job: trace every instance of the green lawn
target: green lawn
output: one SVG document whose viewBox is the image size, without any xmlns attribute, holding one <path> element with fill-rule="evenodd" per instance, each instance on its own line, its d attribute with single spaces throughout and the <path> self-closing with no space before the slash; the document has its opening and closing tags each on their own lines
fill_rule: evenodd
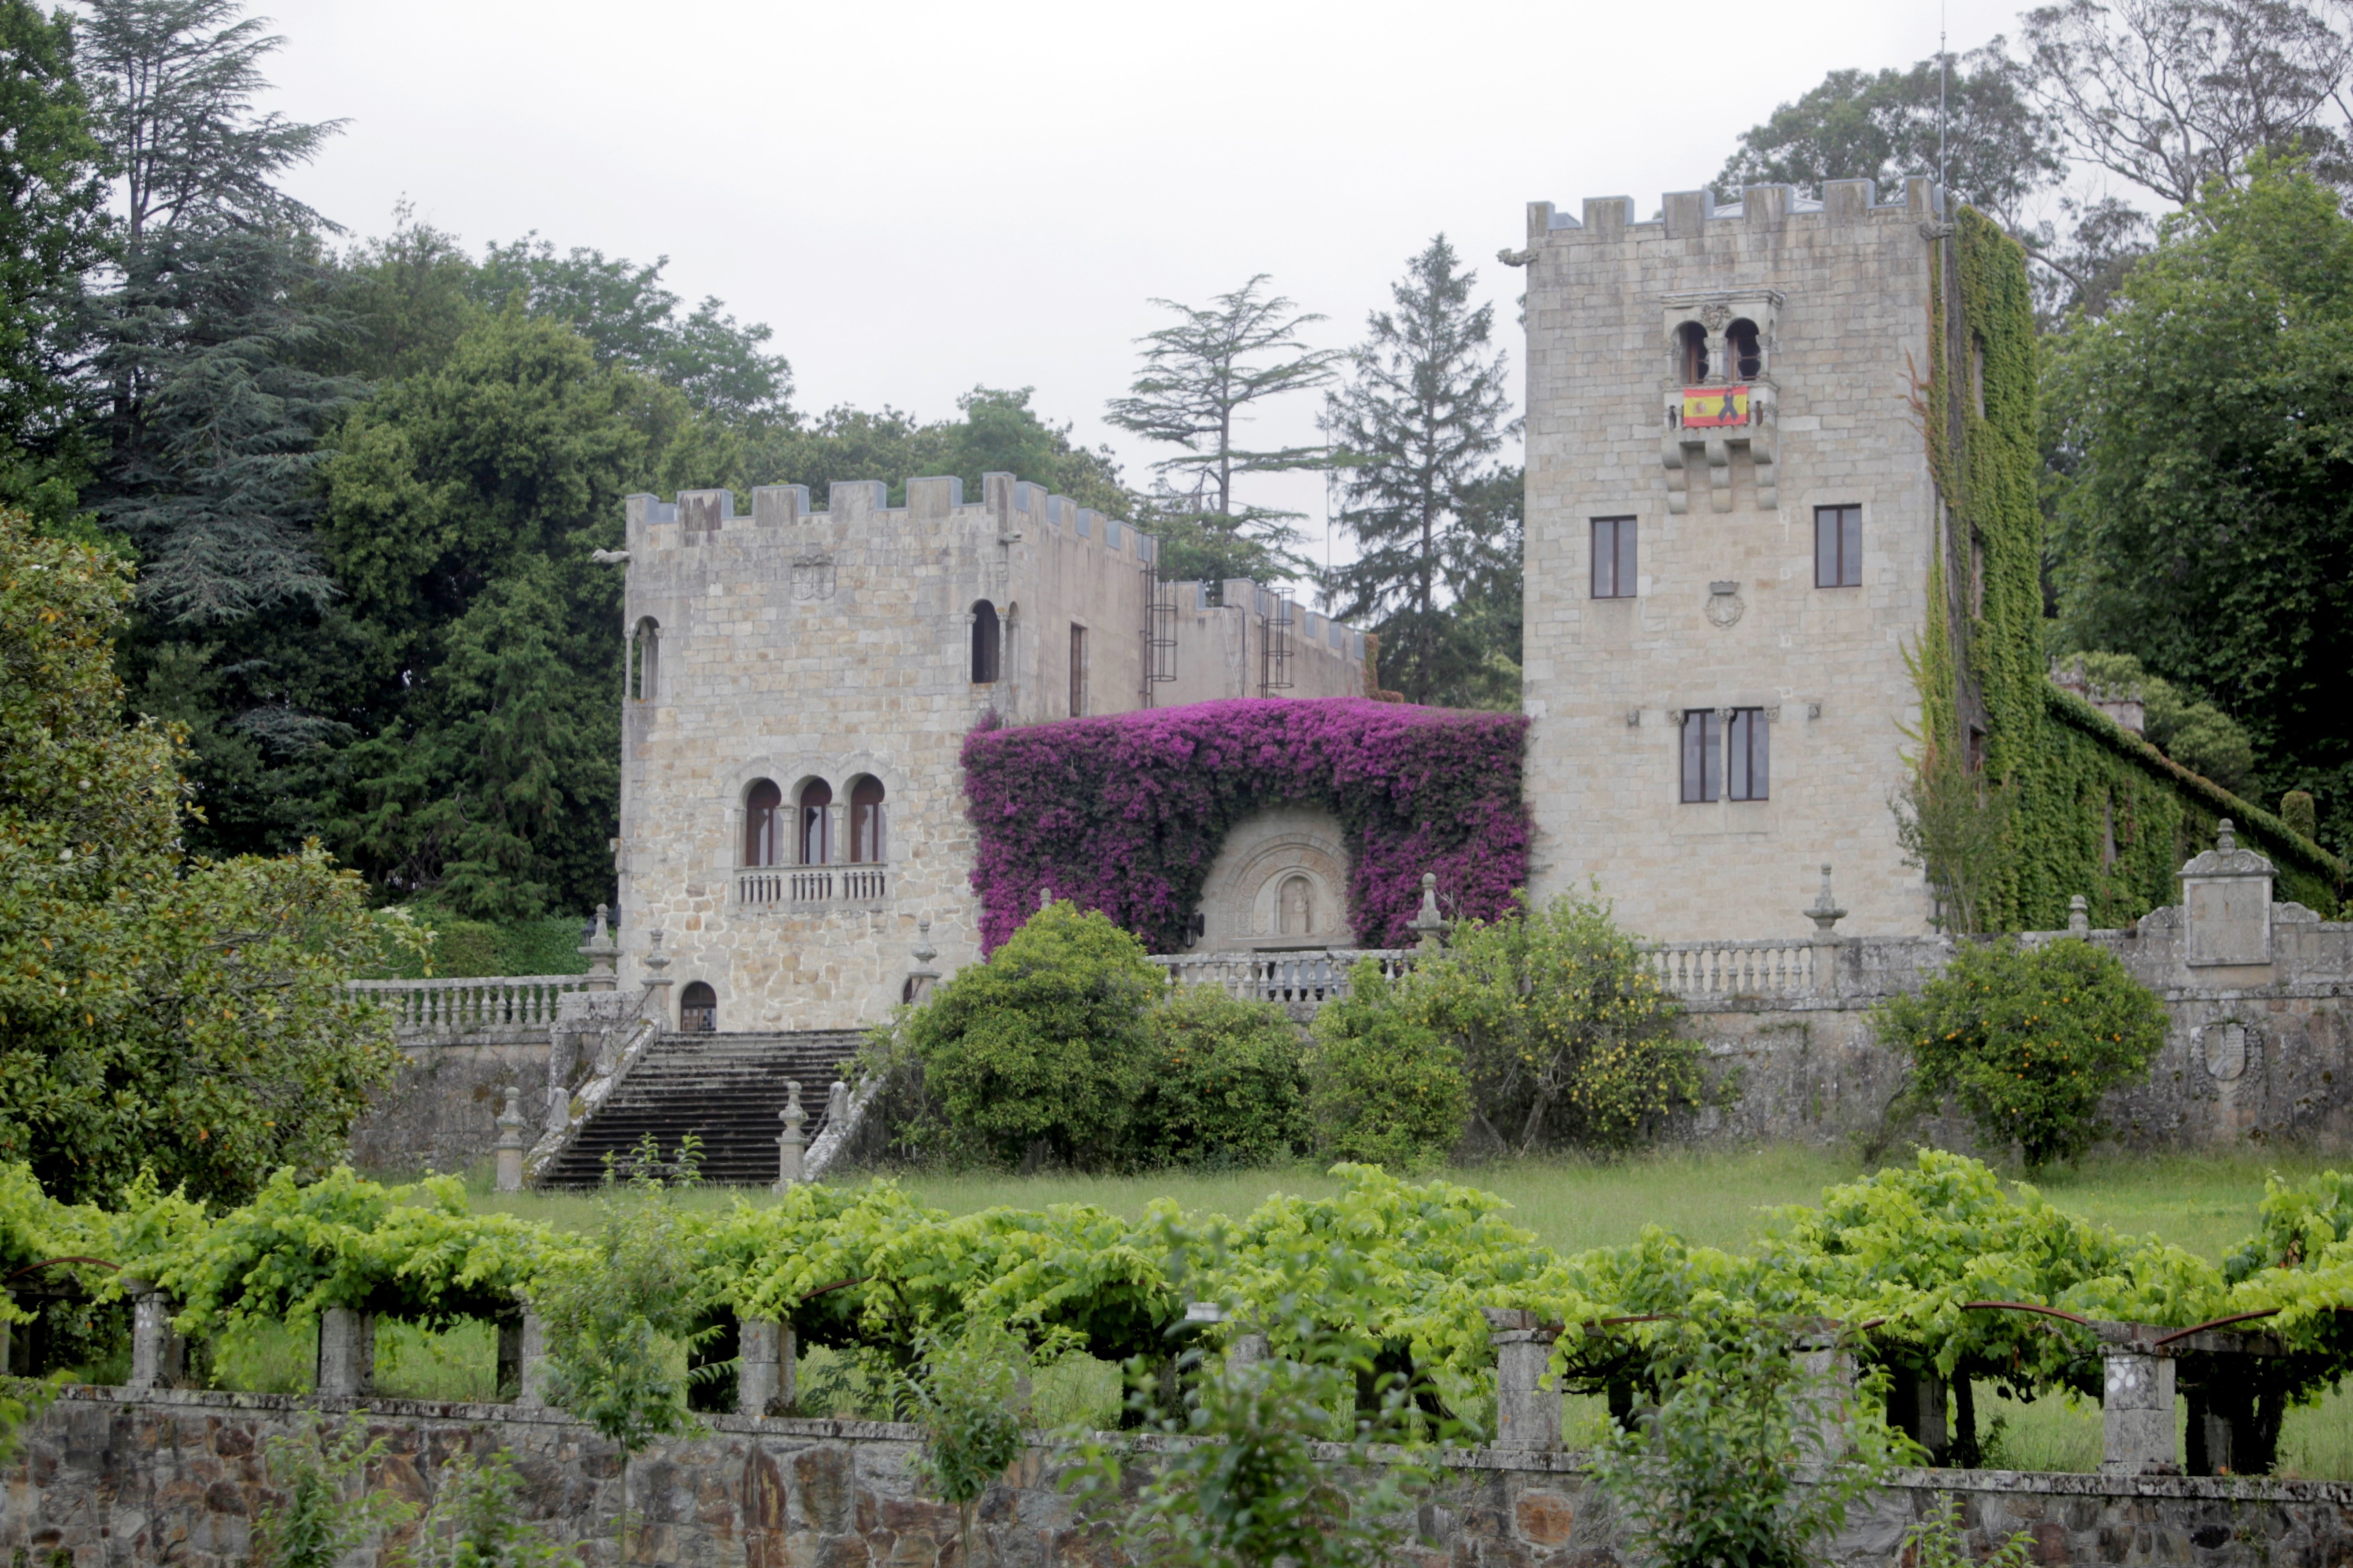
<svg viewBox="0 0 2353 1568">
<path fill-rule="evenodd" d="M 1516 1221 L 1564 1253 L 1628 1241 L 1653 1223 L 1701 1243 L 1738 1249 L 1753 1243 L 1777 1205 L 1813 1203 L 1823 1187 L 1862 1173 L 1855 1160 L 1840 1153 L 1781 1146 L 1734 1152 L 1654 1154 L 1619 1162 L 1520 1161 L 1447 1173 L 1447 1179 L 1483 1187 L 1508 1200 Z M 2104 1159 L 2047 1175 L 2040 1188 L 2061 1209 L 2124 1232 L 2152 1234 L 2219 1261 L 2253 1230 L 2267 1171 L 2294 1179 L 2323 1167 L 2308 1158 L 2170 1157 Z M 901 1180 L 919 1201 L 951 1212 L 1087 1201 L 1132 1218 L 1163 1196 L 1195 1213 L 1245 1214 L 1271 1194 L 1328 1194 L 1340 1184 L 1316 1168 L 1125 1178 L 915 1174 Z M 494 1348 L 488 1327 L 465 1327 L 440 1337 L 388 1326 L 380 1336 L 378 1386 L 386 1394 L 438 1398 L 491 1398 Z M 2100 1451 L 2100 1409 L 2048 1399 L 2022 1407 L 1980 1391 L 1980 1429 L 1993 1431 L 1997 1457 L 2014 1468 L 2084 1471 L 2096 1468 Z M 2289 1415 L 2283 1437 L 2283 1474 L 2353 1480 L 2353 1395 L 2337 1394 Z M 310 1386 L 310 1338 L 269 1331 L 220 1345 L 216 1363 L 224 1387 L 298 1391 Z M 1112 1420 L 1120 1396 L 1113 1368 L 1090 1363 L 1046 1369 L 1038 1379 L 1036 1407 L 1044 1424 Z M 591 1220 L 596 1202 L 590 1194 L 494 1194 L 480 1173 L 469 1184 L 478 1207 L 532 1215 L 568 1229 Z M 697 1207 L 771 1201 L 762 1190 L 702 1189 L 686 1199 Z M 1598 1401 L 1573 1400 L 1567 1417 L 1573 1439 L 1604 1418 Z M 803 1384 L 825 1384 L 833 1358 L 819 1349 L 804 1357 Z"/>
</svg>

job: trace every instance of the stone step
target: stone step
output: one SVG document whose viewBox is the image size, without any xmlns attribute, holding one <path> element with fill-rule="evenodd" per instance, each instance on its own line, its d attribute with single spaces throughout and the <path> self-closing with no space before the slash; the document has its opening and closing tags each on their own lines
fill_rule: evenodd
<svg viewBox="0 0 2353 1568">
<path fill-rule="evenodd" d="M 624 1158 L 649 1133 L 665 1156 L 673 1154 L 682 1136 L 691 1132 L 702 1143 L 701 1174 L 704 1182 L 766 1185 L 778 1174 L 777 1143 L 788 1080 L 800 1082 L 806 1136 L 813 1142 L 824 1126 L 829 1091 L 842 1060 L 854 1054 L 863 1037 L 858 1030 L 748 1035 L 668 1034 L 660 1037 L 539 1181 L 543 1187 L 579 1188 L 601 1184 L 606 1153 Z"/>
</svg>

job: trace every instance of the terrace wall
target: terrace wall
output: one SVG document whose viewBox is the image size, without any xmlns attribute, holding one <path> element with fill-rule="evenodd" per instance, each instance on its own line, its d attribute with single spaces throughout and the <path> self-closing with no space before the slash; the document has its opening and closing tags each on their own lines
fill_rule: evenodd
<svg viewBox="0 0 2353 1568">
<path fill-rule="evenodd" d="M 177 1568 L 232 1568 L 248 1559 L 256 1516 L 276 1498 L 264 1463 L 267 1441 L 349 1412 L 385 1444 L 373 1483 L 424 1505 L 451 1455 L 509 1450 L 523 1482 L 519 1509 L 593 1564 L 616 1564 L 622 1456 L 590 1428 L 556 1412 L 500 1405 L 345 1401 L 174 1392 L 133 1396 L 113 1389 L 71 1387 L 27 1429 L 23 1454 L 0 1470 L 0 1555 L 43 1568 L 120 1568 L 169 1561 Z M 643 1520 L 633 1561 L 681 1568 L 961 1568 L 955 1509 L 923 1493 L 910 1470 L 915 1430 L 881 1424 L 712 1415 L 702 1436 L 654 1448 L 629 1465 L 629 1505 Z M 2336 1482 L 1914 1470 L 1856 1516 L 1828 1558 L 1843 1568 L 1891 1562 L 1905 1525 L 1947 1498 L 1958 1499 L 1978 1555 L 2021 1529 L 2033 1534 L 2037 1563 L 2336 1563 L 2353 1556 L 2353 1487 Z M 1404 1559 L 1417 1568 L 1616 1568 L 1630 1561 L 1620 1523 L 1591 1487 L 1577 1456 L 1483 1448 L 1452 1453 L 1443 1483 L 1411 1521 L 1420 1542 Z M 976 1513 L 989 1568 L 1116 1568 L 1126 1561 L 1104 1529 L 1082 1520 L 1058 1487 L 1058 1456 L 1040 1437 L 987 1493 Z M 373 1568 L 391 1556 L 380 1548 L 356 1553 L 345 1568 Z"/>
</svg>

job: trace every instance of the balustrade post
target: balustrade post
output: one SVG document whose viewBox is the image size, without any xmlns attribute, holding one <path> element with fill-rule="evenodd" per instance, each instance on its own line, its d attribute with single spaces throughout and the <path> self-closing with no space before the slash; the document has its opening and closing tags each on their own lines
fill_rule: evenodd
<svg viewBox="0 0 2353 1568">
<path fill-rule="evenodd" d="M 807 1141 L 803 1131 L 807 1119 L 800 1099 L 800 1084 L 796 1080 L 787 1080 L 787 1100 L 785 1108 L 778 1113 L 785 1129 L 778 1138 L 779 1173 L 774 1190 L 781 1193 L 804 1181 L 804 1156 Z"/>
<path fill-rule="evenodd" d="M 658 1028 L 666 1029 L 671 1027 L 673 1020 L 670 1008 L 670 987 L 673 983 L 665 973 L 671 960 L 662 950 L 664 932 L 660 928 L 654 928 L 649 934 L 649 950 L 642 963 L 648 973 L 643 982 L 647 995 L 645 1012 L 654 1017 Z"/>
<path fill-rule="evenodd" d="M 576 951 L 590 960 L 585 986 L 588 991 L 603 993 L 614 991 L 617 983 L 613 962 L 617 948 L 607 927 L 608 907 L 601 902 L 596 908 L 594 931 L 587 940 Z"/>
<path fill-rule="evenodd" d="M 1838 960 L 1841 945 L 1834 930 L 1837 921 L 1847 913 L 1838 903 L 1831 888 L 1831 865 L 1821 864 L 1820 890 L 1813 905 L 1804 911 L 1815 926 L 1814 949 L 1814 989 L 1819 995 L 1834 996 L 1840 992 Z"/>
<path fill-rule="evenodd" d="M 1553 1451 L 1562 1447 L 1562 1396 L 1556 1385 L 1548 1389 L 1543 1386 L 1557 1330 L 1539 1326 L 1535 1313 L 1524 1310 L 1482 1308 L 1498 1356 L 1496 1447 L 1532 1451 Z"/>
</svg>

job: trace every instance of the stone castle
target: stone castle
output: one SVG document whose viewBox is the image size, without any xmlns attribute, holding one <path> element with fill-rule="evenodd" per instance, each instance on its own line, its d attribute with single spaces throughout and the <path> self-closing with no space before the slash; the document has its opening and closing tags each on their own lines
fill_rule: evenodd
<svg viewBox="0 0 2353 1568">
<path fill-rule="evenodd" d="M 1932 909 L 1920 871 L 1904 865 L 1891 807 L 1921 708 L 1905 658 L 1951 603 L 1930 603 L 1935 565 L 1955 549 L 1922 432 L 1936 281 L 1955 255 L 1944 194 L 1916 177 L 1883 200 L 1869 181 L 1831 182 L 1816 202 L 1783 186 L 1750 186 L 1730 205 L 1704 191 L 1672 194 L 1648 222 L 1622 197 L 1529 208 L 1526 248 L 1504 257 L 1528 268 L 1525 686 L 1535 897 L 1599 885 L 1631 928 L 1662 941 L 1799 936 L 1822 864 L 1836 863 L 1852 933 L 1898 936 L 1926 931 Z M 885 1018 L 928 962 L 947 972 L 978 955 L 958 747 L 985 714 L 1016 726 L 1220 698 L 1370 696 L 1365 637 L 1255 584 L 1158 583 L 1152 538 L 1008 475 L 988 475 L 972 500 L 955 479 L 911 479 L 897 508 L 881 482 L 836 484 L 823 510 L 797 486 L 755 489 L 747 518 L 724 490 L 628 501 L 628 663 L 618 868 L 625 988 L 667 969 L 671 1028 L 845 1028 Z M 1197 948 L 1217 951 L 1349 947 L 1345 845 L 1329 815 L 1273 803 L 1225 843 L 1194 926 Z"/>
</svg>

